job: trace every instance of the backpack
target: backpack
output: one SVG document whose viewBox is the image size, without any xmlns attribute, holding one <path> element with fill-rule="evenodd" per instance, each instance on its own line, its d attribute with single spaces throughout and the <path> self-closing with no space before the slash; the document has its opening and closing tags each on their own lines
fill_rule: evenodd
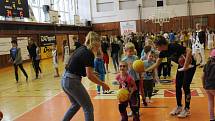
<svg viewBox="0 0 215 121">
<path fill-rule="evenodd" d="M 208 81 L 215 81 L 215 58 L 214 57 L 210 57 L 206 65 L 205 66 L 205 71 L 204 69 L 205 75 L 205 80 Z"/>
</svg>

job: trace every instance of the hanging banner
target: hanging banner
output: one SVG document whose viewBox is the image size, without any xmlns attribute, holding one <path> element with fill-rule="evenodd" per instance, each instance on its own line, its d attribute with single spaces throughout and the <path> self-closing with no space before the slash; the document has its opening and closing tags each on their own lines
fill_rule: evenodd
<svg viewBox="0 0 215 121">
<path fill-rule="evenodd" d="M 124 22 L 120 22 L 120 25 L 121 35 L 127 35 L 132 32 L 135 33 L 136 33 L 136 21 L 126 21 Z"/>
<path fill-rule="evenodd" d="M 0 38 L 0 55 L 5 55 L 10 54 L 10 50 L 12 46 L 11 44 L 12 38 L 10 37 L 6 38 Z"/>
<path fill-rule="evenodd" d="M 41 59 L 49 58 L 52 57 L 52 45 L 56 43 L 56 36 L 54 35 L 42 35 L 40 36 L 41 50 Z"/>
<path fill-rule="evenodd" d="M 17 37 L 17 39 L 18 47 L 21 48 L 21 55 L 23 60 L 28 60 L 29 58 L 29 53 L 27 49 L 29 37 Z"/>
<path fill-rule="evenodd" d="M 52 46 L 43 46 L 45 47 L 41 47 L 41 59 L 51 58 L 52 56 Z"/>
</svg>

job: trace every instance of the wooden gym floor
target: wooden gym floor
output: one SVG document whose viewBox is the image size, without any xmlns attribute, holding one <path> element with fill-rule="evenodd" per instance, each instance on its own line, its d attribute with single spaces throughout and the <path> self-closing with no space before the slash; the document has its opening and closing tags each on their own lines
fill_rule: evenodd
<svg viewBox="0 0 215 121">
<path fill-rule="evenodd" d="M 23 64 L 29 76 L 29 82 L 26 84 L 25 79 L 21 72 L 19 72 L 20 82 L 17 84 L 14 78 L 14 72 L 13 67 L 9 67 L 0 69 L 0 109 L 4 114 L 3 121 L 60 121 L 67 109 L 71 104 L 62 90 L 60 84 L 61 78 L 53 78 L 53 67 L 50 59 L 41 61 L 41 67 L 43 72 L 40 79 L 35 80 L 34 72 L 30 63 Z M 140 109 L 141 115 L 141 121 L 205 121 L 209 121 L 209 118 L 207 102 L 207 96 L 202 88 L 200 76 L 201 77 L 202 72 L 202 68 L 198 68 L 195 74 L 195 76 L 191 85 L 192 91 L 193 96 L 191 102 L 191 116 L 184 119 L 180 119 L 176 117 L 170 116 L 169 113 L 176 105 L 175 95 L 174 88 L 174 83 L 164 84 L 159 84 L 155 87 L 159 90 L 157 95 L 152 97 L 153 103 L 147 107 L 143 107 Z M 103 95 L 97 95 L 95 90 L 97 85 L 91 83 L 90 81 L 85 78 L 82 81 L 88 90 L 93 102 L 94 108 L 95 121 L 120 121 L 120 116 L 118 110 L 118 103 L 115 94 Z M 111 86 L 111 90 L 117 90 L 118 86 L 112 84 L 116 75 L 112 73 L 108 73 L 106 77 L 106 82 Z M 84 121 L 84 116 L 82 108 L 75 116 L 71 121 Z M 172 78 L 173 80 L 175 75 L 176 69 L 175 64 L 172 69 Z M 63 74 L 63 65 L 64 64 L 60 63 L 60 73 Z M 109 63 L 110 71 L 114 72 L 113 71 L 113 65 Z M 128 119 L 132 121 L 132 117 Z"/>
</svg>

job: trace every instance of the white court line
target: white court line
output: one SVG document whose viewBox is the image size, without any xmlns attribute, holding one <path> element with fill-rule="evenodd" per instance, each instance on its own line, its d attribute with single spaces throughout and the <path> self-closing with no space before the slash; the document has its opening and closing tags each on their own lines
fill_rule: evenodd
<svg viewBox="0 0 215 121">
<path fill-rule="evenodd" d="M 44 103 L 52 99 L 64 91 L 61 91 L 55 95 L 51 97 L 49 97 L 49 98 L 34 106 L 28 110 L 22 113 L 14 118 L 12 118 L 12 121 L 16 120 L 17 119 L 27 113 L 38 107 Z"/>
<path fill-rule="evenodd" d="M 27 113 L 31 111 L 44 103 L 50 100 L 58 95 L 63 92 L 65 91 L 60 91 L 60 92 L 53 96 L 45 100 L 34 106 L 28 110 L 22 113 L 14 118 L 12 118 L 12 121 L 16 120 L 17 119 Z M 85 87 L 88 91 L 91 87 L 96 86 L 92 84 L 91 86 L 87 87 Z M 88 86 L 88 85 L 87 84 L 87 86 Z"/>
</svg>

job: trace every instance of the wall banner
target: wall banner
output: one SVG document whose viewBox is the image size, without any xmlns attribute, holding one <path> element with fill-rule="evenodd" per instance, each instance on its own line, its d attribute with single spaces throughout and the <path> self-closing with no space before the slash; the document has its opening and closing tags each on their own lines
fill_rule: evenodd
<svg viewBox="0 0 215 121">
<path fill-rule="evenodd" d="M 136 21 L 123 21 L 125 22 L 120 22 L 120 25 L 121 35 L 127 35 L 132 32 L 136 33 Z"/>
</svg>

